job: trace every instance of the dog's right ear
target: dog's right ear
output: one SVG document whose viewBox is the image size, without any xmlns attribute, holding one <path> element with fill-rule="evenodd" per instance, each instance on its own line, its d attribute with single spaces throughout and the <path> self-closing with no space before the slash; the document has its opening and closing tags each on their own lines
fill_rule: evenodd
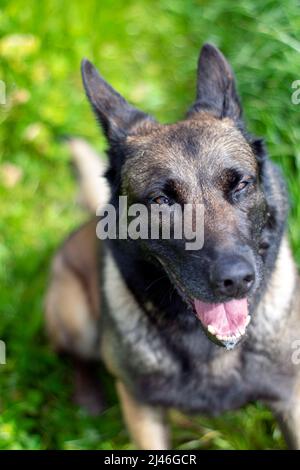
<svg viewBox="0 0 300 470">
<path fill-rule="evenodd" d="M 84 58 L 81 65 L 82 77 L 84 86 L 87 96 L 107 138 L 111 141 L 117 141 L 125 137 L 129 133 L 131 128 L 136 125 L 141 121 L 147 119 L 151 119 L 148 115 L 134 108 L 102 78 L 92 63 Z"/>
</svg>

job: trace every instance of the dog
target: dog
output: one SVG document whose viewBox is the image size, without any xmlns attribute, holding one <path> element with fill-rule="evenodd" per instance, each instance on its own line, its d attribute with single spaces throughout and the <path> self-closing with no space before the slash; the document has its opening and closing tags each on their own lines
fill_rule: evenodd
<svg viewBox="0 0 300 470">
<path fill-rule="evenodd" d="M 300 370 L 293 358 L 294 348 L 300 337 L 300 303 L 298 276 L 286 236 L 288 197 L 280 170 L 269 160 L 263 140 L 252 136 L 246 129 L 232 69 L 220 51 L 214 45 L 204 44 L 198 62 L 196 99 L 183 121 L 163 125 L 147 114 L 134 108 L 106 82 L 87 59 L 82 61 L 82 76 L 87 97 L 108 141 L 108 166 L 103 177 L 104 166 L 83 141 L 72 141 L 72 152 L 76 156 L 88 207 L 93 210 L 109 201 L 118 210 L 118 196 L 127 196 L 130 203 L 141 203 L 149 207 L 162 205 L 171 211 L 172 204 L 202 204 L 204 208 L 204 245 L 194 252 L 184 249 L 183 240 L 112 239 L 100 240 L 96 237 L 97 217 L 81 227 L 66 240 L 54 258 L 46 300 L 46 322 L 51 341 L 57 351 L 67 353 L 76 359 L 82 391 L 77 393 L 80 402 L 95 410 L 97 401 L 91 392 L 92 376 L 84 364 L 101 359 L 115 380 L 126 424 L 135 446 L 140 449 L 167 449 L 171 446 L 166 416 L 170 408 L 213 415 L 241 407 L 251 401 L 260 400 L 273 410 L 290 448 L 300 448 Z"/>
</svg>

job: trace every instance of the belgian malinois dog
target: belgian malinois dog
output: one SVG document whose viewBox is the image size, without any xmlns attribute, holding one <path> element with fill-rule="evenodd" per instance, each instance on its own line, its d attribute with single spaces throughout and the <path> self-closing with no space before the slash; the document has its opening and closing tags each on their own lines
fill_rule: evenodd
<svg viewBox="0 0 300 470">
<path fill-rule="evenodd" d="M 210 44 L 204 44 L 198 62 L 196 99 L 183 120 L 174 124 L 162 125 L 148 115 L 134 108 L 103 79 L 87 59 L 82 62 L 83 81 L 87 96 L 107 138 L 109 163 L 106 173 L 109 195 L 97 173 L 97 164 L 85 144 L 72 142 L 74 154 L 82 156 L 79 166 L 88 200 L 102 192 L 118 212 L 118 196 L 127 196 L 131 204 L 163 205 L 171 210 L 173 204 L 202 204 L 204 208 L 204 246 L 196 251 L 185 250 L 183 240 L 108 239 L 101 242 L 96 236 L 96 217 L 69 237 L 55 256 L 46 302 L 47 328 L 56 350 L 71 354 L 80 365 L 89 360 L 102 360 L 115 379 L 127 427 L 136 446 L 142 449 L 164 449 L 170 446 L 165 415 L 170 408 L 191 412 L 215 414 L 240 407 L 252 400 L 261 400 L 270 407 L 278 418 L 290 447 L 300 448 L 300 366 L 295 356 L 300 337 L 300 292 L 297 273 L 286 236 L 288 201 L 284 181 L 278 168 L 268 159 L 263 141 L 250 135 L 246 130 L 232 70 L 220 51 Z M 80 369 L 79 382 L 88 376 Z"/>
</svg>

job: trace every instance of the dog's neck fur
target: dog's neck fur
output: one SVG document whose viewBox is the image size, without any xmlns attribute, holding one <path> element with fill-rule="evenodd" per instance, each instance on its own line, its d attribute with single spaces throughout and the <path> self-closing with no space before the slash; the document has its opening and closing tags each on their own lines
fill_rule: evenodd
<svg viewBox="0 0 300 470">
<path fill-rule="evenodd" d="M 285 324 L 290 316 L 294 313 L 292 302 L 295 301 L 295 291 L 298 285 L 298 275 L 296 267 L 286 235 L 282 240 L 277 258 L 275 263 L 275 267 L 271 275 L 264 295 L 258 307 L 256 314 L 253 319 L 253 324 L 250 328 L 251 335 L 255 334 L 256 339 L 263 341 L 263 337 L 279 337 Z"/>
</svg>

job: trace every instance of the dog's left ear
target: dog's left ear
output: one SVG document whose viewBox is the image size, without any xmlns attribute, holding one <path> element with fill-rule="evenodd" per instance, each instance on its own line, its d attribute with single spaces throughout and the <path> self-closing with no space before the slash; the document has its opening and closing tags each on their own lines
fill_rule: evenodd
<svg viewBox="0 0 300 470">
<path fill-rule="evenodd" d="M 197 84 L 197 89 L 196 100 L 188 114 L 190 117 L 195 115 L 198 111 L 205 111 L 210 113 L 216 117 L 221 118 L 228 117 L 237 122 L 241 121 L 242 111 L 239 99 L 236 90 L 235 80 L 233 72 L 229 64 L 221 52 L 214 46 L 210 44 L 205 44 L 202 48 L 198 61 Z"/>
<path fill-rule="evenodd" d="M 132 106 L 116 91 L 102 78 L 92 63 L 84 58 L 81 65 L 82 77 L 84 86 L 87 96 L 108 140 L 113 141 L 118 141 L 127 135 L 133 127 L 137 125 L 141 121 L 146 119 L 154 121 L 148 115 L 136 109 Z"/>
</svg>

